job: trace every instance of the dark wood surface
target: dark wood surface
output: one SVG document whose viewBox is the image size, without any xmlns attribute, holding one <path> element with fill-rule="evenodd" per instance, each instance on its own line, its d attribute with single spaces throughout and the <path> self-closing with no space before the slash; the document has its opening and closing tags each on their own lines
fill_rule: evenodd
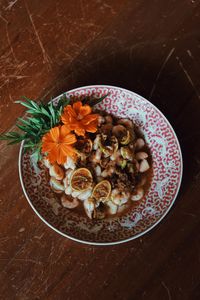
<svg viewBox="0 0 200 300">
<path fill-rule="evenodd" d="M 7 147 L 4 142 L 0 144 L 0 299 L 15 299 L 19 300 L 40 299 L 87 299 L 146 299 L 151 300 L 200 299 L 200 2 L 193 0 L 139 0 L 79 0 L 41 0 L 0 0 L 0 132 L 12 129 L 17 117 L 23 115 L 23 108 L 13 103 L 22 95 L 35 99 L 49 99 L 63 92 L 76 87 L 93 84 L 109 84 L 124 87 L 137 92 L 151 101 L 165 114 L 173 126 L 179 138 L 183 153 L 184 163 L 184 175 L 181 189 L 172 210 L 158 226 L 146 235 L 131 242 L 119 246 L 101 247 L 82 245 L 62 237 L 47 227 L 34 213 L 25 199 L 19 182 L 17 165 L 19 146 Z"/>
</svg>

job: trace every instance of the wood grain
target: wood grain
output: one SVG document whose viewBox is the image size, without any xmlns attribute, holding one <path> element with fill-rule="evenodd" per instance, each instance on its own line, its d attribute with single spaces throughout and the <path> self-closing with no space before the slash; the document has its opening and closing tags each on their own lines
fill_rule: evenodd
<svg viewBox="0 0 200 300">
<path fill-rule="evenodd" d="M 7 147 L 4 142 L 0 145 L 0 299 L 85 299 L 158 299 L 169 300 L 200 299 L 200 200 L 200 46 L 200 2 L 193 0 L 154 0 L 150 1 L 114 0 L 76 0 L 72 1 L 36 0 L 0 0 L 0 132 L 13 129 L 17 117 L 23 115 L 23 108 L 13 103 L 22 95 L 46 100 L 72 88 L 90 84 L 107 84 L 125 87 L 142 95 L 159 107 L 172 124 L 180 140 L 184 161 L 184 176 L 180 192 L 173 208 L 159 226 L 141 238 L 120 246 L 98 247 L 82 245 L 63 238 L 51 230 L 39 220 L 27 203 L 19 183 L 17 162 L 19 146 Z"/>
</svg>

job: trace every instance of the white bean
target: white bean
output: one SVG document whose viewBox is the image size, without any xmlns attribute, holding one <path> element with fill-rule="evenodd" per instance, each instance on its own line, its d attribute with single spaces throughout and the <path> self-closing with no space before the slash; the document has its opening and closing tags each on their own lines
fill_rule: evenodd
<svg viewBox="0 0 200 300">
<path fill-rule="evenodd" d="M 137 160 L 142 160 L 148 158 L 148 154 L 145 152 L 140 152 L 136 153 L 136 156 L 135 156 Z"/>
<path fill-rule="evenodd" d="M 147 171 L 150 167 L 148 161 L 145 159 L 140 162 L 140 166 L 139 171 L 142 173 Z"/>
</svg>

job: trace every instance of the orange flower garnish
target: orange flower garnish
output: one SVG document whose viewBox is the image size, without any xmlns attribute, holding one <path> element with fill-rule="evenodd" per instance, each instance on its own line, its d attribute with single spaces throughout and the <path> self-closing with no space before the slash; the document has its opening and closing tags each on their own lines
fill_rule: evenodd
<svg viewBox="0 0 200 300">
<path fill-rule="evenodd" d="M 63 164 L 66 162 L 67 156 L 74 157 L 75 157 L 75 149 L 71 146 L 76 142 L 76 138 L 74 134 L 70 133 L 70 131 L 67 126 L 63 125 L 64 126 L 58 126 L 53 128 L 47 133 L 43 136 L 42 141 L 42 153 L 47 153 L 47 157 L 50 162 L 53 163 L 57 162 L 59 164 Z"/>
<path fill-rule="evenodd" d="M 76 102 L 72 105 L 74 106 L 68 105 L 64 108 L 64 111 L 61 117 L 62 122 L 71 130 L 74 130 L 76 134 L 80 136 L 84 136 L 85 132 L 89 132 L 93 133 L 97 131 L 98 119 L 99 114 L 91 114 L 92 110 L 90 106 L 88 105 L 83 105 L 81 101 Z"/>
</svg>

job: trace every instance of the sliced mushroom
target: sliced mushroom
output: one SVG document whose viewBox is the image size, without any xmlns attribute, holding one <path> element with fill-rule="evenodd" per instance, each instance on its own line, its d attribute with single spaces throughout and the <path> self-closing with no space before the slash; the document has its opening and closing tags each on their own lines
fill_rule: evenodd
<svg viewBox="0 0 200 300">
<path fill-rule="evenodd" d="M 150 167 L 148 161 L 145 159 L 141 161 L 140 164 L 139 171 L 142 173 L 147 171 Z"/>
<path fill-rule="evenodd" d="M 122 125 L 117 125 L 113 127 L 112 132 L 114 136 L 118 139 L 121 144 L 126 145 L 131 141 L 131 135 L 129 130 L 127 129 Z"/>
</svg>

